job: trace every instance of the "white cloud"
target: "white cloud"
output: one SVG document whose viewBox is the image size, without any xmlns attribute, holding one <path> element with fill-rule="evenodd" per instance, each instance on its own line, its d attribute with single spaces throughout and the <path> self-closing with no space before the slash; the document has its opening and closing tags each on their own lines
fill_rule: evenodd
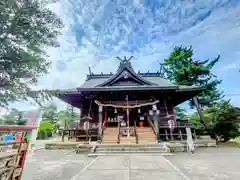
<svg viewBox="0 0 240 180">
<path fill-rule="evenodd" d="M 196 51 L 195 56 L 198 58 L 211 58 L 221 53 L 221 62 L 217 67 L 222 70 L 222 66 L 225 65 L 225 71 L 235 68 L 234 63 L 238 61 L 240 46 L 240 3 L 232 4 L 225 0 L 190 2 L 176 1 L 154 1 L 154 5 L 143 4 L 143 1 L 130 1 L 126 3 L 120 0 L 117 4 L 107 0 L 103 1 L 88 1 L 62 0 L 49 7 L 61 17 L 65 25 L 63 30 L 63 34 L 59 39 L 61 47 L 57 49 L 47 49 L 52 63 L 52 67 L 49 74 L 42 78 L 37 88 L 60 89 L 73 88 L 79 86 L 83 83 L 88 72 L 88 66 L 91 66 L 93 72 L 98 73 L 102 72 L 106 73 L 116 71 L 119 61 L 114 57 L 119 56 L 129 56 L 133 55 L 135 57 L 132 62 L 135 69 L 143 71 L 155 71 L 159 70 L 158 62 L 167 57 L 173 46 L 179 44 L 188 45 L 192 45 Z M 58 71 L 60 67 L 63 71 Z M 214 70 L 219 73 L 218 69 Z M 223 76 L 224 72 L 219 75 Z"/>
</svg>

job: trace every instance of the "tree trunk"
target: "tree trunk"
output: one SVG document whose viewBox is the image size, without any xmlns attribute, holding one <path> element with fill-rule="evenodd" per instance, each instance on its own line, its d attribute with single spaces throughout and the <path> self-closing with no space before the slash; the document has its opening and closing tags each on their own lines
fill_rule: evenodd
<svg viewBox="0 0 240 180">
<path fill-rule="evenodd" d="M 227 135 L 223 137 L 223 142 L 226 142 L 230 140 L 229 135 L 228 137 Z"/>
<path fill-rule="evenodd" d="M 204 128 L 207 132 L 209 136 L 210 134 L 211 138 L 213 135 L 217 142 L 218 138 L 217 135 L 213 132 L 209 130 L 205 122 L 204 123 L 204 118 L 201 107 L 200 106 L 199 102 L 197 98 L 198 97 L 193 97 L 193 100 L 195 105 L 200 118 L 200 122 L 204 127 Z"/>
</svg>

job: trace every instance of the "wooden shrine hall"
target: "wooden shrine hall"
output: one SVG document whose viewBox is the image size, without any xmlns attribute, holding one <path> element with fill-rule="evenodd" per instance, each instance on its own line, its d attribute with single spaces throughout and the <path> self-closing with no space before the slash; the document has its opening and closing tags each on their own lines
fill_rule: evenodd
<svg viewBox="0 0 240 180">
<path fill-rule="evenodd" d="M 80 123 L 75 127 L 67 127 L 69 139 L 77 138 L 76 140 L 81 139 L 81 137 L 85 137 L 83 128 L 84 120 L 88 117 L 90 124 L 89 135 L 96 138 L 102 143 L 118 143 L 122 144 L 137 143 L 157 143 L 162 141 L 181 140 L 186 139 L 186 127 L 194 129 L 193 125 L 186 120 L 178 120 L 175 114 L 175 107 L 183 102 L 192 98 L 203 90 L 201 87 L 195 87 L 174 85 L 164 78 L 161 72 L 151 73 L 136 73 L 133 68 L 130 61 L 132 57 L 128 59 L 125 56 L 123 60 L 119 58 L 120 62 L 118 69 L 115 73 L 103 74 L 93 74 L 89 68 L 89 73 L 84 83 L 79 88 L 61 91 L 56 91 L 55 96 L 69 104 L 80 109 L 81 111 Z M 193 138 L 195 133 L 193 131 Z"/>
</svg>

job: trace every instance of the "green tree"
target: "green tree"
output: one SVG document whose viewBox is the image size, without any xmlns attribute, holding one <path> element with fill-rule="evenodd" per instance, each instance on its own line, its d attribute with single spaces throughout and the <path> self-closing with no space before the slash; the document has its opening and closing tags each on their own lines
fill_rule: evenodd
<svg viewBox="0 0 240 180">
<path fill-rule="evenodd" d="M 238 113 L 240 112 L 237 112 L 238 108 L 234 108 L 230 103 L 229 101 L 222 100 L 221 102 L 217 103 L 213 106 L 212 107 L 207 109 L 206 111 L 211 114 L 213 126 L 212 124 L 212 131 L 217 135 L 219 139 L 224 141 L 225 142 L 231 139 L 232 138 L 238 137 L 240 135 L 239 130 L 239 126 L 237 123 Z"/>
<path fill-rule="evenodd" d="M 192 56 L 193 56 L 193 51 L 192 47 L 185 47 L 179 46 L 181 47 L 175 47 L 173 51 L 168 58 L 164 60 L 164 64 L 167 70 L 167 76 L 170 81 L 178 85 L 199 86 L 206 88 L 202 93 L 197 96 L 199 101 L 201 105 L 209 107 L 222 98 L 222 92 L 218 91 L 217 87 L 221 82 L 221 80 L 218 80 L 216 76 L 212 73 L 212 69 L 219 60 L 220 56 L 219 56 L 213 60 L 208 59 L 203 61 L 194 60 Z M 193 101 L 189 101 L 192 108 L 193 106 Z"/>
<path fill-rule="evenodd" d="M 34 91 L 30 88 L 34 85 L 37 84 L 39 77 L 48 72 L 48 67 L 50 66 L 50 62 L 47 58 L 46 47 L 58 47 L 57 37 L 60 33 L 60 30 L 63 26 L 61 20 L 51 11 L 47 8 L 47 4 L 37 0 L 25 0 L 21 1 L 11 0 L 5 0 L 0 3 L 0 57 L 0 107 L 7 107 L 9 102 L 13 102 L 21 100 L 28 100 L 28 97 L 34 98 L 38 103 L 43 97 L 47 98 L 46 94 L 42 91 Z"/>
<path fill-rule="evenodd" d="M 201 121 L 198 113 L 196 113 L 196 112 L 192 114 L 187 116 L 187 120 L 188 118 L 190 121 L 194 123 L 196 130 L 199 135 L 204 135 L 208 134 L 215 139 L 214 134 L 213 135 L 210 127 L 212 127 L 212 114 L 207 112 L 205 111 L 207 110 L 203 110 L 203 112 L 202 112 L 204 120 L 206 126 L 205 128 Z"/>
<path fill-rule="evenodd" d="M 42 108 L 43 113 L 42 116 L 42 120 L 45 121 L 49 121 L 53 124 L 56 124 L 58 120 L 58 115 L 57 108 L 56 104 L 52 103 L 48 104 L 50 105 L 44 106 Z"/>
<path fill-rule="evenodd" d="M 180 119 L 184 119 L 186 116 L 186 110 L 182 108 L 177 106 L 176 108 L 175 106 L 175 109 L 176 117 L 177 115 Z"/>
<path fill-rule="evenodd" d="M 58 122 L 59 126 L 64 127 L 65 125 L 68 126 L 72 124 L 78 123 L 76 122 L 79 118 L 79 115 L 74 111 L 72 107 L 68 106 L 65 110 L 62 110 L 58 112 Z"/>
<path fill-rule="evenodd" d="M 5 120 L 2 118 L 0 118 L 0 125 L 4 125 L 5 124 Z"/>
<path fill-rule="evenodd" d="M 22 121 L 22 112 L 17 110 L 18 109 L 11 109 L 11 111 L 2 117 L 5 122 L 5 124 L 14 125 L 12 124 L 22 125 L 26 122 Z"/>
<path fill-rule="evenodd" d="M 38 134 L 37 138 L 40 139 L 45 139 L 52 136 L 54 130 L 54 126 L 51 122 L 47 121 L 42 121 L 40 124 L 38 132 Z"/>
<path fill-rule="evenodd" d="M 239 127 L 238 122 L 239 112 L 240 114 L 239 108 L 234 107 L 227 101 L 223 100 L 214 104 L 212 107 L 206 108 L 203 112 L 205 123 L 207 127 L 208 132 L 206 132 L 206 130 L 200 122 L 200 117 L 196 114 L 198 113 L 193 113 L 192 115 L 188 116 L 189 120 L 195 123 L 198 133 L 203 134 L 204 134 L 208 133 L 212 138 L 216 138 L 218 140 L 227 141 L 232 138 L 239 136 Z"/>
</svg>

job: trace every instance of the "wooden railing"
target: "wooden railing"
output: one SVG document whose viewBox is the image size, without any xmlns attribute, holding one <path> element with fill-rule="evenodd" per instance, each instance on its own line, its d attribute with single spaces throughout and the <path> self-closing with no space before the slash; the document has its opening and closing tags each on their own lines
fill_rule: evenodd
<svg viewBox="0 0 240 180">
<path fill-rule="evenodd" d="M 5 176 L 6 179 L 10 179 L 10 177 L 11 177 L 14 170 L 18 168 L 18 164 L 16 163 L 16 159 L 20 157 L 20 154 L 16 152 L 17 153 L 2 153 L 1 151 L 0 156 L 0 164 L 1 162 L 0 171 L 0 179 L 4 179 Z"/>
<path fill-rule="evenodd" d="M 136 121 L 134 121 L 134 132 L 136 140 L 136 144 L 138 144 L 138 135 L 136 129 Z"/>
<path fill-rule="evenodd" d="M 155 135 L 157 136 L 157 132 L 154 125 L 151 120 L 148 119 L 148 122 L 149 124 L 152 128 Z"/>
<path fill-rule="evenodd" d="M 18 179 L 20 180 L 22 175 L 27 154 L 29 145 L 30 142 L 28 137 L 35 138 L 33 133 L 32 132 L 33 130 L 37 128 L 38 127 L 33 126 L 29 126 L 7 125 L 0 125 L 0 133 L 4 135 L 5 134 L 9 134 L 7 133 L 12 132 L 14 134 L 19 134 L 18 136 L 12 137 L 12 142 L 1 142 L 0 145 L 0 179 L 7 179 L 5 180 L 14 179 Z"/>
</svg>

